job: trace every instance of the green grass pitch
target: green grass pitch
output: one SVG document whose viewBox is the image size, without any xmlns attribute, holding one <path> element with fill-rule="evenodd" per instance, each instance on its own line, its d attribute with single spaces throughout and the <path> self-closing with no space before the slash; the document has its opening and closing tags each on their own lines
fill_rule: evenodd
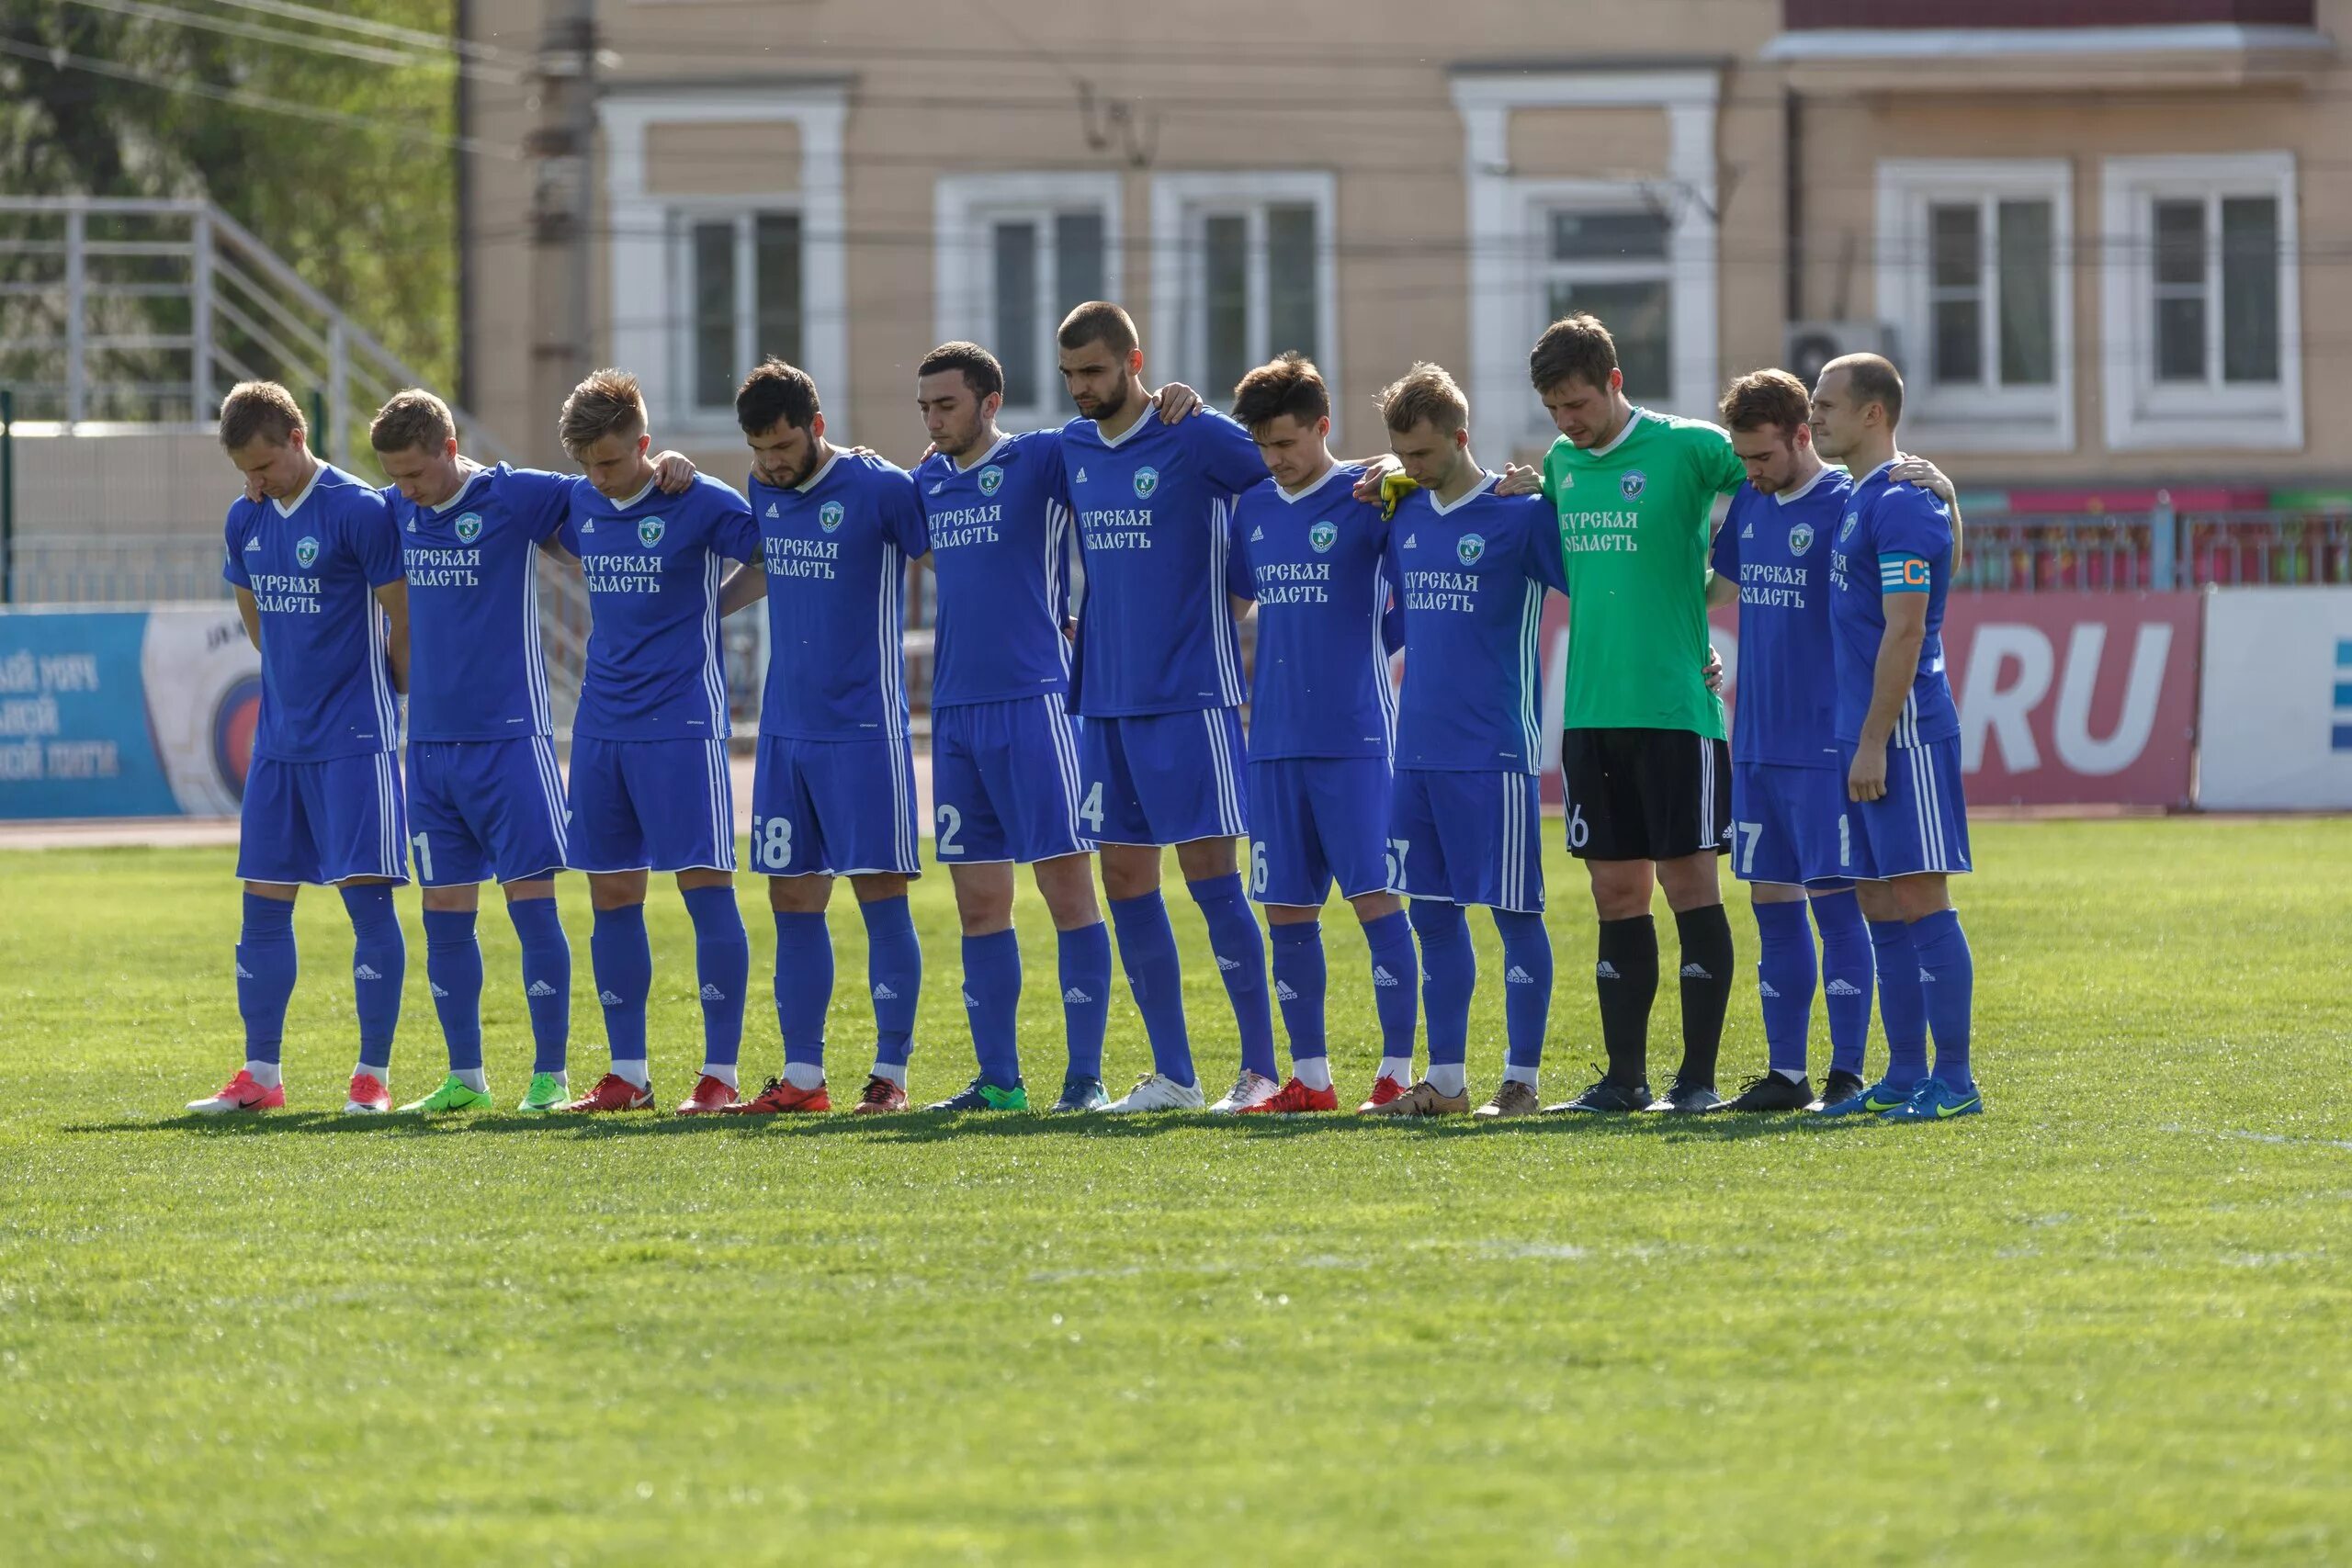
<svg viewBox="0 0 2352 1568">
<path fill-rule="evenodd" d="M 855 1124 L 336 1117 L 352 1055 L 347 926 L 333 896 L 305 895 L 285 1115 L 209 1125 L 176 1114 L 241 1056 L 228 965 L 237 900 L 228 851 L 11 852 L 0 873 L 0 1560 L 173 1562 L 1159 1561 L 1751 1562 L 2324 1561 L 2352 1556 L 2352 821 L 1987 824 L 1961 896 L 1978 964 L 1977 1054 L 1992 1114 L 1949 1127 L 1811 1126 L 1798 1120 L 1387 1125 L 910 1116 Z M 1560 976 L 1545 1090 L 1579 1088 L 1597 1052 L 1582 879 L 1553 843 L 1550 872 Z M 914 1089 L 942 1095 L 969 1076 L 949 888 L 933 875 L 916 897 L 929 964 Z M 687 924 L 673 891 L 655 890 L 654 1070 L 665 1104 L 688 1089 L 699 1049 Z M 1339 1087 L 1351 1102 L 1367 1086 L 1375 1035 L 1354 920 L 1327 913 Z M 502 1103 L 523 1089 L 529 1053 L 511 927 L 484 912 L 490 1067 Z M 833 1086 L 854 1094 L 870 1046 L 861 928 L 841 896 Z M 1059 1018 L 1049 925 L 1023 892 L 1030 1080 L 1057 1084 Z M 1235 1065 L 1230 1021 L 1193 910 L 1176 897 L 1204 1081 L 1220 1089 Z M 402 894 L 412 953 L 395 1097 L 439 1079 L 413 892 Z M 575 1084 L 602 1067 L 582 888 L 567 879 L 577 974 Z M 1498 949 L 1476 916 L 1483 964 L 1471 1082 L 1483 1097 L 1500 1070 Z M 1727 1081 L 1761 1065 L 1753 987 L 1742 986 L 1724 1053 Z M 1114 1087 L 1146 1060 L 1124 991 L 1112 1017 Z M 751 1013 L 746 1079 L 775 1070 L 773 1012 Z M 772 951 L 757 878 L 744 877 L 756 982 Z M 1679 1021 L 1668 983 L 1653 1046 L 1670 1058 Z"/>
</svg>

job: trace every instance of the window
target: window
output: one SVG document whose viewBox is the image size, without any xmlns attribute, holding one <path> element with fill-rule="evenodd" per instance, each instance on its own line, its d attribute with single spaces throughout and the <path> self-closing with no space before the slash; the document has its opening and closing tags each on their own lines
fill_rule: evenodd
<svg viewBox="0 0 2352 1568">
<path fill-rule="evenodd" d="M 2072 323 L 2064 264 L 2070 230 L 2071 171 L 2064 161 L 1883 161 L 1878 170 L 1879 314 L 1894 330 L 1895 348 L 1911 388 L 1905 434 L 1922 447 L 1931 442 L 1950 450 L 2071 450 L 2075 444 L 2072 401 Z"/>
<path fill-rule="evenodd" d="M 2110 242 L 2104 269 L 2103 324 L 2109 340 L 2107 400 L 2109 445 L 2121 449 L 2182 446 L 2245 449 L 2294 449 L 2302 445 L 2299 354 L 2294 165 L 2290 153 L 2111 159 L 2105 164 L 2103 202 Z"/>
<path fill-rule="evenodd" d="M 797 212 L 758 211 L 719 216 L 682 214 L 678 222 L 683 240 L 681 270 L 692 326 L 686 342 L 690 360 L 682 378 L 696 416 L 730 413 L 742 376 L 769 354 L 797 365 L 803 363 L 802 224 Z"/>
<path fill-rule="evenodd" d="M 1328 174 L 1160 175 L 1154 185 L 1154 341 L 1173 345 L 1170 375 L 1195 385 L 1208 401 L 1224 407 L 1233 388 L 1250 368 L 1293 349 L 1316 360 L 1329 382 L 1336 380 L 1335 278 L 1331 232 L 1334 181 Z"/>
<path fill-rule="evenodd" d="M 1007 381 L 1002 421 L 1017 429 L 1056 423 L 1064 412 L 1054 336 L 1068 310 L 1090 299 L 1117 297 L 1119 178 L 1116 175 L 984 175 L 943 176 L 937 185 L 936 281 L 941 341 L 962 339 L 981 343 L 1001 359 Z"/>
<path fill-rule="evenodd" d="M 1634 402 L 1664 407 L 1672 403 L 1672 291 L 1669 250 L 1673 225 L 1664 213 L 1646 209 L 1592 210 L 1553 208 L 1544 212 L 1544 314 L 1529 341 L 1553 321 L 1578 312 L 1589 312 L 1607 325 L 1615 342 L 1627 394 Z"/>
</svg>

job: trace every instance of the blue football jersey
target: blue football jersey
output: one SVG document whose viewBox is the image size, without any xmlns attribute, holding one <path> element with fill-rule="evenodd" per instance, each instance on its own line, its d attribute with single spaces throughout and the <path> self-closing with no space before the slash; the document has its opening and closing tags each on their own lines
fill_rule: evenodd
<svg viewBox="0 0 2352 1568">
<path fill-rule="evenodd" d="M 399 535 L 409 594 L 410 638 L 408 729 L 413 741 L 479 741 L 553 733 L 536 572 L 538 545 L 560 533 L 579 478 L 500 466 L 472 470 L 453 498 L 431 509 L 409 502 L 394 488 L 383 491 Z"/>
<path fill-rule="evenodd" d="M 808 481 L 787 490 L 751 481 L 767 581 L 770 650 L 759 726 L 762 735 L 807 739 L 837 739 L 904 736 L 909 723 L 903 658 L 904 598 L 908 564 L 927 549 L 923 513 L 910 475 L 882 460 L 838 450 Z"/>
<path fill-rule="evenodd" d="M 389 624 L 373 596 L 373 590 L 401 579 L 398 536 L 380 494 L 355 477 L 322 462 L 310 485 L 290 505 L 272 499 L 232 503 L 226 519 L 224 579 L 252 592 L 260 611 L 263 690 L 253 753 L 278 761 L 305 762 L 397 750 L 401 735 L 389 661 Z"/>
<path fill-rule="evenodd" d="M 1827 558 L 1854 487 L 1845 470 L 1825 467 L 1804 488 L 1768 497 L 1743 483 L 1712 545 L 1711 566 L 1739 587 L 1737 691 L 1732 748 L 1737 760 L 1782 765 L 1834 767 L 1837 762 Z"/>
<path fill-rule="evenodd" d="M 1073 420 L 1062 432 L 1063 458 L 1080 532 L 1086 578 L 1077 655 L 1076 708 L 1088 716 L 1149 715 L 1238 705 L 1244 699 L 1238 631 L 1227 596 L 1232 504 L 1236 496 L 1266 478 L 1264 464 L 1248 431 L 1220 413 L 1204 413 L 1168 424 L 1148 408 L 1118 439 L 1106 442 L 1093 420 Z"/>
<path fill-rule="evenodd" d="M 744 500 L 722 482 L 698 475 L 689 491 L 675 496 L 663 494 L 652 483 L 626 502 L 613 502 L 584 482 L 571 490 L 561 541 L 582 562 L 592 614 L 592 626 L 574 735 L 610 740 L 727 738 L 730 733 L 718 601 L 728 561 L 759 562 L 761 536 Z"/>
<path fill-rule="evenodd" d="M 1383 631 L 1392 598 L 1387 565 L 1388 525 L 1380 503 L 1357 502 L 1352 493 L 1363 466 L 1339 465 L 1300 493 L 1287 492 L 1268 478 L 1239 497 L 1235 513 L 1234 594 L 1258 601 L 1249 747 L 1250 759 L 1388 757 L 1394 746 L 1396 702 Z"/>
<path fill-rule="evenodd" d="M 1496 494 L 1491 474 L 1477 490 L 1445 507 L 1430 491 L 1415 490 L 1398 506 L 1390 524 L 1390 561 L 1403 607 L 1405 669 L 1395 757 L 1397 769 L 1539 772 L 1541 757 L 1539 630 L 1545 589 L 1567 592 L 1557 511 L 1543 495 L 1507 497 Z"/>
<path fill-rule="evenodd" d="M 932 705 L 939 707 L 1016 699 L 1069 689 L 1069 643 L 1061 629 L 1069 606 L 1070 567 L 1076 545 L 1058 431 L 1004 435 L 968 468 L 940 454 L 926 459 L 914 473 L 925 514 L 937 597 Z"/>
<path fill-rule="evenodd" d="M 1953 540 L 1950 509 L 1925 489 L 1888 480 L 1890 462 L 1857 481 L 1833 542 L 1830 565 L 1831 609 L 1837 693 L 1836 739 L 1857 742 L 1871 704 L 1877 659 L 1885 628 L 1880 558 L 1890 554 L 1917 557 L 1928 563 L 1928 617 L 1916 675 L 1888 743 L 1899 748 L 1958 736 L 1958 714 L 1948 679 L 1940 634 L 1950 585 Z"/>
</svg>

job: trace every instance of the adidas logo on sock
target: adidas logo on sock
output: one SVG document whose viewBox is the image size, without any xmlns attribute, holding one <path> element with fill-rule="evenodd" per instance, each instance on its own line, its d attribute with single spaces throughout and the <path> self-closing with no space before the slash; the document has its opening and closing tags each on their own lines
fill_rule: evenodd
<svg viewBox="0 0 2352 1568">
<path fill-rule="evenodd" d="M 368 964 L 361 964 L 355 966 L 354 975 L 356 980 L 374 981 L 383 979 L 382 975 Z"/>
<path fill-rule="evenodd" d="M 536 998 L 554 996 L 558 994 L 557 989 L 546 981 L 542 979 L 533 981 L 526 990 L 526 997 Z"/>
<path fill-rule="evenodd" d="M 598 998 L 601 1005 L 610 1008 L 624 1005 L 623 1000 L 618 995 L 607 989 L 600 992 Z"/>
<path fill-rule="evenodd" d="M 1921 967 L 1918 972 L 1918 978 L 1921 983 L 1935 983 L 1935 977 L 1926 967 Z"/>
<path fill-rule="evenodd" d="M 1759 993 L 1763 998 L 1777 999 L 1781 997 L 1781 993 L 1768 981 L 1759 981 Z"/>
<path fill-rule="evenodd" d="M 872 989 L 872 999 L 878 1001 L 893 1001 L 899 999 L 897 992 L 886 983 L 876 983 Z"/>
<path fill-rule="evenodd" d="M 1680 971 L 1680 977 L 1687 979 L 1712 980 L 1712 976 L 1702 964 L 1695 963 L 1684 964 Z"/>
<path fill-rule="evenodd" d="M 1373 974 L 1373 981 L 1376 987 L 1394 987 L 1399 984 L 1397 978 L 1383 965 L 1375 965 Z"/>
<path fill-rule="evenodd" d="M 706 1002 L 722 1002 L 729 998 L 715 985 L 706 983 L 700 989 L 700 999 Z"/>
<path fill-rule="evenodd" d="M 1229 972 L 1237 970 L 1241 966 L 1238 961 L 1224 955 L 1218 955 L 1216 960 L 1218 968 L 1222 972 Z"/>
<path fill-rule="evenodd" d="M 1091 996 L 1077 987 L 1072 987 L 1065 991 L 1063 998 L 1066 1003 L 1080 1004 L 1091 1003 L 1092 999 Z"/>
<path fill-rule="evenodd" d="M 1533 984 L 1533 976 L 1521 966 L 1513 964 L 1507 971 L 1505 977 L 1507 984 Z"/>
<path fill-rule="evenodd" d="M 1837 997 L 1855 997 L 1862 994 L 1860 988 L 1841 978 L 1829 980 L 1826 989 L 1827 995 Z"/>
<path fill-rule="evenodd" d="M 1298 999 L 1296 991 L 1285 982 L 1276 981 L 1274 990 L 1277 999 L 1284 1002 L 1295 1001 Z"/>
<path fill-rule="evenodd" d="M 256 977 L 240 962 L 235 964 L 235 977 L 239 979 L 251 979 Z"/>
<path fill-rule="evenodd" d="M 1595 970 L 1596 977 L 1602 979 L 1617 979 L 1622 977 L 1611 961 L 1602 960 L 1597 963 Z"/>
<path fill-rule="evenodd" d="M 967 988 L 962 991 L 962 999 L 967 1009 L 976 1008 L 980 1005 L 977 998 Z"/>
<path fill-rule="evenodd" d="M 436 983 L 428 981 L 428 988 L 430 996 L 436 999 L 443 999 L 447 998 L 449 994 L 447 990 Z"/>
</svg>

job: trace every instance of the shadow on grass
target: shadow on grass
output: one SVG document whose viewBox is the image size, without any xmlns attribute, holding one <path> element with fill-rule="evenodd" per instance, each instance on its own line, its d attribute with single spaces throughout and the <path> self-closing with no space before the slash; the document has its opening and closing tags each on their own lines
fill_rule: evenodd
<svg viewBox="0 0 2352 1568">
<path fill-rule="evenodd" d="M 1442 1138 L 1572 1137 L 1597 1140 L 1721 1143 L 1775 1137 L 1834 1134 L 1858 1120 L 1804 1115 L 1550 1114 L 1498 1121 L 1461 1116 L 1403 1119 L 1348 1114 L 1237 1117 L 1193 1111 L 1129 1115 L 910 1111 L 864 1117 L 845 1113 L 765 1117 L 620 1113 L 590 1117 L 490 1112 L 435 1116 L 399 1112 L 364 1116 L 316 1111 L 223 1117 L 190 1113 L 156 1119 L 67 1124 L 60 1131 L 79 1135 L 177 1134 L 209 1138 L 263 1138 L 311 1135 L 408 1138 L 520 1134 L 577 1141 L 615 1138 L 726 1137 L 822 1137 L 891 1144 L 922 1144 L 972 1138 L 1055 1138 L 1091 1141 L 1125 1141 L 1211 1127 L 1251 1142 L 1339 1136 Z"/>
</svg>

